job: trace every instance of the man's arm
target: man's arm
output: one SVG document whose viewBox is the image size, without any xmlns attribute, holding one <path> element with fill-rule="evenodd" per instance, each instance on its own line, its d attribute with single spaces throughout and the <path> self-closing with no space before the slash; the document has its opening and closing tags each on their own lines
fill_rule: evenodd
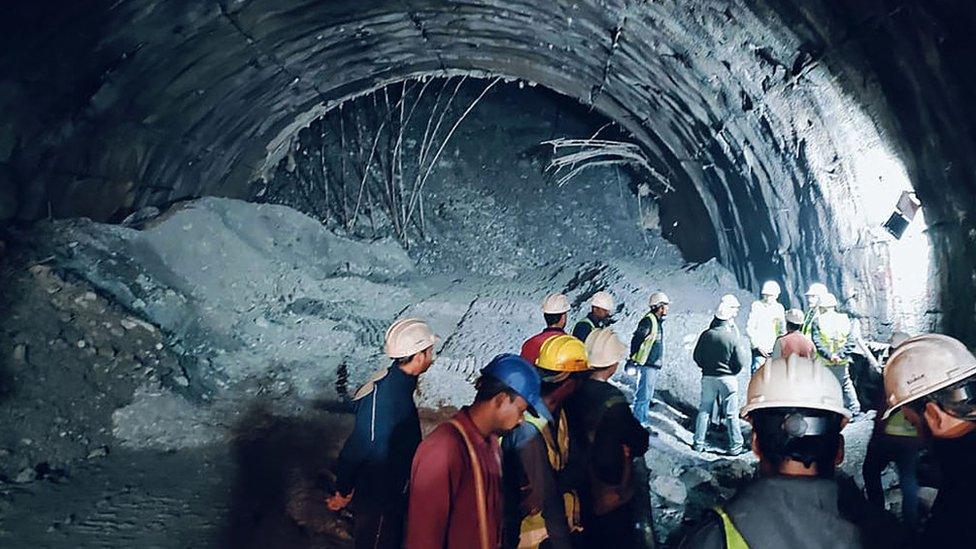
<svg viewBox="0 0 976 549">
<path fill-rule="evenodd" d="M 549 538 L 550 547 L 554 549 L 571 549 L 572 546 L 563 497 L 560 491 L 557 479 L 548 459 L 548 450 L 540 434 L 529 439 L 518 448 L 518 453 L 531 489 L 541 501 L 541 511 Z"/>
<path fill-rule="evenodd" d="M 815 320 L 811 326 L 811 337 L 817 354 L 821 356 L 829 359 L 833 353 L 831 351 L 823 341 L 819 321 Z"/>
<path fill-rule="evenodd" d="M 586 336 L 588 335 L 587 332 L 588 324 L 583 321 L 578 321 L 575 325 L 572 333 L 573 337 L 585 342 Z"/>
<path fill-rule="evenodd" d="M 404 548 L 413 549 L 424 549 L 444 547 L 447 539 L 448 525 L 451 512 L 453 487 L 462 472 L 458 444 L 449 436 L 441 436 L 423 442 L 418 449 L 413 460 L 410 482 L 408 513 Z"/>
<path fill-rule="evenodd" d="M 360 468 L 369 455 L 372 448 L 371 431 L 372 413 L 374 409 L 373 402 L 375 395 L 375 391 L 362 399 L 358 403 L 354 427 L 338 456 L 336 468 L 336 490 L 340 495 L 348 496 L 355 486 Z"/>
<path fill-rule="evenodd" d="M 759 325 L 761 315 L 759 313 L 756 306 L 757 302 L 753 302 L 747 322 L 746 332 L 750 341 L 750 345 L 754 348 L 756 348 L 756 343 L 761 337 L 760 331 L 761 329 Z"/>
<path fill-rule="evenodd" d="M 651 326 L 651 321 L 644 316 L 638 324 L 631 341 L 630 348 L 630 356 L 632 357 L 637 354 L 643 342 L 650 332 Z"/>
</svg>

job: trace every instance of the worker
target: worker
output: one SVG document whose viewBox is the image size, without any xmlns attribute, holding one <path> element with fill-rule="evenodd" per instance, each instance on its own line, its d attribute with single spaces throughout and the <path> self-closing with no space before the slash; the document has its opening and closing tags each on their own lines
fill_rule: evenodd
<svg viewBox="0 0 976 549">
<path fill-rule="evenodd" d="M 623 393 L 609 381 L 628 352 L 628 348 L 611 329 L 597 329 L 592 331 L 585 344 L 591 372 L 565 405 L 572 440 L 578 441 L 577 448 L 581 461 L 579 465 L 585 472 L 586 480 L 581 492 L 584 547 L 612 546 L 622 548 L 637 547 L 640 541 L 635 525 L 639 522 L 634 506 L 635 489 L 634 458 L 642 459 L 648 448 L 649 434 L 635 418 Z"/>
<path fill-rule="evenodd" d="M 836 298 L 831 292 L 820 297 L 819 304 L 820 312 L 813 320 L 811 334 L 817 353 L 816 359 L 830 370 L 838 379 L 843 389 L 845 404 L 854 414 L 854 421 L 861 419 L 861 409 L 858 397 L 850 375 L 851 355 L 856 345 L 854 327 L 849 316 L 836 310 L 838 303 Z"/>
<path fill-rule="evenodd" d="M 802 357 L 814 359 L 816 355 L 816 349 L 810 337 L 802 332 L 802 325 L 805 319 L 804 314 L 801 310 L 796 308 L 786 311 L 784 317 L 786 324 L 786 333 L 778 338 L 773 347 L 771 358 L 781 358 L 786 359 L 795 354 Z"/>
<path fill-rule="evenodd" d="M 755 372 L 771 355 L 776 339 L 785 333 L 785 311 L 783 305 L 777 301 L 782 289 L 776 281 L 766 281 L 761 288 L 761 299 L 753 301 L 747 323 L 747 334 L 750 340 L 752 354 L 751 373 Z"/>
<path fill-rule="evenodd" d="M 815 319 L 820 314 L 820 302 L 821 298 L 829 293 L 827 287 L 821 283 L 814 283 L 809 286 L 808 291 L 804 294 L 807 302 L 807 310 L 803 325 L 801 329 L 804 334 L 811 335 L 812 325 Z"/>
<path fill-rule="evenodd" d="M 541 393 L 548 415 L 545 419 L 526 416 L 526 421 L 505 436 L 502 441 L 505 515 L 502 546 L 506 548 L 543 546 L 562 549 L 571 547 L 581 528 L 578 492 L 582 483 L 580 470 L 570 467 L 571 440 L 567 418 L 563 405 L 589 373 L 584 343 L 567 334 L 549 338 L 542 346 L 536 365 L 541 378 Z"/>
<path fill-rule="evenodd" d="M 655 385 L 663 365 L 664 351 L 664 323 L 668 315 L 670 304 L 668 296 L 660 290 L 651 294 L 649 298 L 649 310 L 639 323 L 631 339 L 629 360 L 626 369 L 637 376 L 637 387 L 634 398 L 633 409 L 635 416 L 641 424 L 647 424 L 649 408 L 654 399 Z"/>
<path fill-rule="evenodd" d="M 749 364 L 749 354 L 733 326 L 734 319 L 738 310 L 731 301 L 722 301 L 717 308 L 711 327 L 700 335 L 693 353 L 693 359 L 702 371 L 701 394 L 692 448 L 697 452 L 704 452 L 710 413 L 716 401 L 727 425 L 728 445 L 728 454 L 734 456 L 744 453 L 742 432 L 735 412 L 738 407 L 738 387 L 737 374 Z"/>
<path fill-rule="evenodd" d="M 498 438 L 521 424 L 525 413 L 538 415 L 545 407 L 540 395 L 540 379 L 534 368 L 519 355 L 505 354 L 496 356 L 483 370 L 475 386 L 476 394 L 472 405 L 463 408 L 448 421 L 440 425 L 420 444 L 412 464 L 405 548 L 410 549 L 469 549 L 494 549 L 499 547 L 502 521 L 501 454 Z"/>
<path fill-rule="evenodd" d="M 844 439 L 840 432 L 850 417 L 850 411 L 844 406 L 840 385 L 826 368 L 810 359 L 793 355 L 789 360 L 775 359 L 768 362 L 751 378 L 741 415 L 753 426 L 752 449 L 759 459 L 759 478 L 746 486 L 727 504 L 717 507 L 703 526 L 687 538 L 680 546 L 685 549 L 835 547 L 898 547 L 903 535 L 894 518 L 866 504 L 853 482 L 834 480 L 834 473 L 844 456 Z"/>
<path fill-rule="evenodd" d="M 566 296 L 560 293 L 554 293 L 545 297 L 542 303 L 542 310 L 546 326 L 544 330 L 525 341 L 522 345 L 520 355 L 530 363 L 534 365 L 539 355 L 540 350 L 545 341 L 552 337 L 565 334 L 565 328 L 567 324 L 567 314 L 570 309 L 570 305 Z"/>
<path fill-rule="evenodd" d="M 915 531 L 919 525 L 919 485 L 917 472 L 919 460 L 919 454 L 923 444 L 918 436 L 918 432 L 906 418 L 903 410 L 897 410 L 886 419 L 881 418 L 887 406 L 884 393 L 883 382 L 878 386 L 873 403 L 877 415 L 862 467 L 865 489 L 869 501 L 877 505 L 881 508 L 885 508 L 885 498 L 882 482 L 882 473 L 889 463 L 895 463 L 898 477 L 898 484 L 902 497 L 902 516 L 906 523 Z M 885 363 L 895 349 L 910 337 L 903 332 L 895 332 L 892 336 L 883 357 Z M 875 372 L 872 368 L 870 373 L 881 378 L 882 371 Z"/>
<path fill-rule="evenodd" d="M 906 418 L 931 445 L 932 454 L 941 472 L 941 485 L 921 537 L 925 547 L 954 547 L 967 546 L 972 542 L 968 527 L 976 512 L 976 469 L 973 465 L 973 458 L 976 454 L 976 358 L 960 341 L 945 335 L 926 334 L 908 339 L 893 352 L 884 369 L 884 384 L 888 408 L 882 419 L 887 419 L 902 409 Z"/>
<path fill-rule="evenodd" d="M 585 342 L 591 331 L 596 328 L 604 328 L 609 326 L 612 322 L 611 316 L 615 308 L 613 297 L 607 291 L 597 291 L 590 300 L 591 310 L 585 318 L 576 323 L 572 335 L 581 341 Z"/>
<path fill-rule="evenodd" d="M 356 548 L 400 548 L 403 542 L 403 523 L 406 513 L 406 488 L 415 451 L 421 440 L 420 422 L 413 397 L 419 377 L 430 368 L 435 359 L 434 346 L 438 339 L 428 325 L 420 318 L 405 318 L 394 322 L 385 333 L 385 354 L 394 361 L 390 366 L 373 375 L 355 394 L 356 414 L 354 429 L 344 444 L 337 461 L 335 493 L 327 499 L 328 508 L 337 512 L 352 503 L 355 518 L 354 539 Z"/>
</svg>

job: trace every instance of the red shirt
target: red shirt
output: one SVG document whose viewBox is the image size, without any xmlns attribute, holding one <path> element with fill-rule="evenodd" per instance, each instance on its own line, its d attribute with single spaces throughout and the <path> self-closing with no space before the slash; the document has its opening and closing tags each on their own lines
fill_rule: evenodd
<svg viewBox="0 0 976 549">
<path fill-rule="evenodd" d="M 420 445 L 414 457 L 410 482 L 408 516 L 406 528 L 405 549 L 470 549 L 479 547 L 479 530 L 476 489 L 471 460 L 465 442 L 454 426 L 443 422 Z M 486 506 L 488 527 L 489 547 L 500 546 L 502 517 L 501 474 L 501 455 L 498 437 L 494 435 L 485 436 L 480 433 L 471 420 L 465 407 L 454 416 L 464 429 L 475 450 L 481 469 L 478 473 L 482 476 L 487 501 Z"/>
<path fill-rule="evenodd" d="M 799 331 L 795 331 L 780 337 L 778 341 L 782 358 L 786 359 L 795 354 L 801 357 L 814 358 L 816 351 L 812 340 L 806 335 Z"/>
<path fill-rule="evenodd" d="M 552 337 L 566 334 L 562 328 L 554 327 L 548 327 L 541 332 L 533 336 L 524 342 L 521 349 L 520 355 L 534 366 L 539 356 L 541 348 L 545 341 Z"/>
</svg>

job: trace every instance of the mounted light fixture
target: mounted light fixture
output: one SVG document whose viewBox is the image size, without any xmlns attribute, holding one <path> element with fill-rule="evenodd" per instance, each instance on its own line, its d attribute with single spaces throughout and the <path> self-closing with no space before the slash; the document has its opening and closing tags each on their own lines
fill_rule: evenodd
<svg viewBox="0 0 976 549">
<path fill-rule="evenodd" d="M 896 239 L 900 239 L 910 223 L 913 220 L 921 205 L 914 192 L 910 191 L 903 191 L 896 205 L 895 210 L 884 224 L 884 228 Z"/>
</svg>

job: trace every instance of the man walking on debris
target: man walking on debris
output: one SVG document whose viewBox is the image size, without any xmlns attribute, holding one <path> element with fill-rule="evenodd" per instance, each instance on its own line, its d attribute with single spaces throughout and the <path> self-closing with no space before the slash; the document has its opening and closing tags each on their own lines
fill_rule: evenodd
<svg viewBox="0 0 976 549">
<path fill-rule="evenodd" d="M 702 371 L 701 394 L 695 429 L 693 447 L 696 452 L 704 452 L 710 414 L 716 400 L 726 422 L 729 440 L 728 453 L 734 456 L 745 452 L 741 431 L 736 414 L 738 406 L 738 384 L 736 375 L 749 364 L 749 355 L 734 327 L 733 320 L 738 310 L 731 301 L 722 300 L 717 309 L 711 327 L 700 335 L 693 354 L 694 360 Z"/>
<path fill-rule="evenodd" d="M 664 332 L 663 325 L 669 311 L 670 302 L 668 296 L 659 291 L 651 294 L 649 301 L 649 311 L 639 322 L 631 340 L 630 355 L 627 365 L 628 371 L 637 372 L 637 387 L 633 405 L 634 415 L 640 423 L 646 424 L 648 420 L 648 410 L 653 398 L 657 379 L 663 366 L 664 346 Z"/>
<path fill-rule="evenodd" d="M 751 343 L 752 356 L 751 373 L 755 372 L 771 355 L 776 339 L 785 332 L 785 314 L 784 307 L 777 300 L 781 292 L 779 284 L 774 281 L 768 281 L 763 284 L 761 291 L 761 300 L 753 301 L 747 323 L 747 334 Z"/>
<path fill-rule="evenodd" d="M 522 423 L 524 413 L 537 414 L 546 409 L 540 397 L 540 379 L 534 368 L 518 355 L 504 354 L 495 357 L 481 372 L 473 404 L 464 408 L 432 432 L 418 447 L 412 466 L 406 540 L 406 549 L 496 549 L 501 543 L 502 510 L 501 457 L 498 438 Z"/>
<path fill-rule="evenodd" d="M 546 406 L 539 418 L 525 416 L 526 421 L 503 438 L 504 533 L 502 547 L 539 547 L 572 548 L 574 534 L 581 529 L 579 499 L 580 471 L 570 467 L 571 443 L 568 421 L 563 405 L 589 371 L 584 344 L 570 335 L 560 335 L 547 340 L 541 349 L 536 365 L 542 381 L 541 394 Z"/>
<path fill-rule="evenodd" d="M 542 346 L 549 338 L 560 335 L 565 335 L 565 328 L 567 324 L 567 314 L 570 309 L 570 304 L 565 295 L 558 293 L 547 295 L 542 303 L 542 310 L 546 326 L 544 330 L 525 341 L 522 346 L 520 355 L 531 364 L 535 364 Z"/>
<path fill-rule="evenodd" d="M 615 547 L 619 549 L 639 547 L 640 539 L 635 525 L 638 521 L 634 505 L 636 486 L 634 475 L 634 459 L 642 459 L 648 448 L 649 434 L 634 417 L 622 392 L 609 382 L 620 361 L 626 357 L 628 349 L 610 329 L 597 329 L 592 331 L 586 342 L 586 350 L 592 372 L 565 405 L 572 439 L 578 442 L 578 451 L 570 460 L 580 458 L 578 465 L 585 473 L 585 482 L 582 486 L 581 494 L 584 547 Z"/>
<path fill-rule="evenodd" d="M 804 320 L 804 315 L 802 311 L 798 309 L 791 309 L 785 313 L 786 329 L 786 334 L 778 338 L 775 342 L 771 356 L 772 359 L 780 358 L 787 359 L 794 354 L 803 357 L 813 359 L 816 355 L 815 347 L 810 337 L 802 332 L 802 324 Z"/>
<path fill-rule="evenodd" d="M 615 308 L 613 298 L 607 291 L 599 291 L 594 294 L 591 299 L 591 311 L 585 318 L 576 323 L 572 335 L 581 341 L 585 342 L 591 331 L 597 328 L 607 328 L 612 322 L 611 316 Z"/>
<path fill-rule="evenodd" d="M 833 478 L 835 470 L 844 458 L 844 441 L 841 431 L 851 415 L 843 404 L 841 388 L 835 377 L 825 368 L 812 360 L 794 355 L 789 360 L 777 359 L 770 361 L 751 378 L 746 404 L 740 414 L 753 425 L 752 449 L 759 458 L 760 478 L 739 491 L 728 504 L 714 508 L 715 513 L 706 524 L 682 543 L 683 549 L 766 548 L 876 547 L 888 549 L 902 546 L 903 530 L 894 518 L 867 504 L 852 481 L 839 482 Z"/>
<path fill-rule="evenodd" d="M 330 510 L 338 511 L 352 502 L 355 518 L 354 540 L 357 548 L 400 548 L 403 542 L 403 524 L 406 513 L 407 498 L 406 493 L 411 463 L 421 439 L 420 422 L 413 397 L 419 376 L 429 369 L 435 358 L 434 346 L 438 339 L 425 322 L 416 317 L 395 321 L 385 333 L 385 354 L 394 361 L 389 367 L 375 374 L 353 397 L 357 407 L 355 425 L 338 458 L 336 476 L 336 492 L 326 501 Z"/>
<path fill-rule="evenodd" d="M 843 389 L 845 405 L 854 413 L 854 421 L 858 420 L 861 413 L 860 405 L 853 382 L 850 375 L 851 355 L 856 345 L 856 335 L 851 320 L 847 315 L 836 310 L 838 303 L 836 297 L 829 293 L 820 298 L 819 304 L 821 312 L 812 321 L 811 336 L 817 351 L 817 360 L 828 368 L 837 378 Z"/>
</svg>

